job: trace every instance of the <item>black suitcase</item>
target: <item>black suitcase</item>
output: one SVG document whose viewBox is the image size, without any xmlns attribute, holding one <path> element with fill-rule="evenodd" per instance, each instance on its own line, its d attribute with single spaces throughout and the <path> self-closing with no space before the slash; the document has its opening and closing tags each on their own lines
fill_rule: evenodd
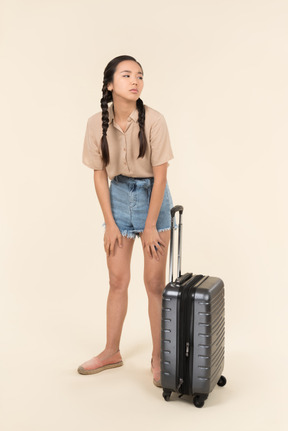
<svg viewBox="0 0 288 431">
<path fill-rule="evenodd" d="M 219 278 L 188 273 L 181 275 L 182 218 L 183 206 L 176 206 L 171 209 L 171 231 L 169 277 L 169 282 L 163 291 L 162 302 L 161 337 L 161 383 L 163 390 L 163 398 L 168 401 L 173 391 L 181 395 L 192 395 L 194 405 L 199 408 L 204 406 L 204 402 L 217 383 L 220 387 L 226 385 L 226 380 L 222 373 L 224 366 L 224 286 L 223 281 Z M 179 210 L 178 248 L 177 278 L 173 282 L 173 252 L 174 246 L 173 223 L 175 215 Z"/>
</svg>

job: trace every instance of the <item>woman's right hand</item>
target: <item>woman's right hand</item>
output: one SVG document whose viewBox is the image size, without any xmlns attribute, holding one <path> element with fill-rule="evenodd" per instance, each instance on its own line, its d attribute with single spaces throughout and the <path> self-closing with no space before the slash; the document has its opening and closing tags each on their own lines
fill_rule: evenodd
<svg viewBox="0 0 288 431">
<path fill-rule="evenodd" d="M 122 236 L 120 231 L 116 223 L 112 224 L 106 224 L 106 229 L 104 235 L 104 247 L 107 257 L 115 255 L 114 254 L 116 241 L 118 241 L 119 247 L 122 247 Z"/>
</svg>

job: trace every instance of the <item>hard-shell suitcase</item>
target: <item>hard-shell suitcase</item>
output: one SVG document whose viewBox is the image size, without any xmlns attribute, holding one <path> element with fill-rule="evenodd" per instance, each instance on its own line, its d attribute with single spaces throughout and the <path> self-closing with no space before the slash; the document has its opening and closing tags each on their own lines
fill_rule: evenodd
<svg viewBox="0 0 288 431">
<path fill-rule="evenodd" d="M 188 273 L 181 275 L 182 220 L 183 206 L 176 206 L 171 209 L 171 231 L 169 277 L 169 282 L 164 290 L 162 298 L 161 343 L 161 382 L 164 400 L 169 401 L 172 391 L 182 395 L 193 395 L 193 402 L 196 407 L 202 407 L 209 394 L 217 384 L 222 387 L 226 384 L 226 380 L 222 373 L 224 366 L 224 286 L 223 281 L 219 278 Z M 175 215 L 179 211 L 177 278 L 173 282 L 173 252 L 174 246 L 173 223 Z"/>
</svg>

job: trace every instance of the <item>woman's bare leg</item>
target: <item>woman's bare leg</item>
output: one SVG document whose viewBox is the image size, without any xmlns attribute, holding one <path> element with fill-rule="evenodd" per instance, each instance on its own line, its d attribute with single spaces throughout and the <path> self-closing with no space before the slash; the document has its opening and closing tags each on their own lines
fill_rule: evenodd
<svg viewBox="0 0 288 431">
<path fill-rule="evenodd" d="M 124 320 L 127 312 L 128 300 L 128 288 L 130 280 L 130 266 L 131 258 L 134 242 L 134 240 L 123 237 L 123 245 L 121 249 L 116 242 L 114 256 L 107 257 L 107 264 L 109 272 L 109 278 L 110 288 L 107 301 L 107 338 L 105 350 L 111 352 L 119 350 L 120 340 Z"/>
<path fill-rule="evenodd" d="M 115 355 L 119 350 L 120 341 L 123 325 L 127 310 L 128 300 L 128 288 L 130 280 L 130 265 L 132 252 L 134 243 L 134 239 L 130 239 L 123 237 L 122 240 L 122 248 L 118 247 L 118 242 L 116 242 L 114 255 L 107 257 L 107 263 L 109 274 L 109 279 L 110 287 L 107 302 L 106 345 L 104 350 L 99 354 L 81 365 L 82 367 L 91 369 L 97 367 L 101 361 L 104 361 L 113 356 L 117 359 L 121 358 L 119 353 L 115 357 Z"/>
<path fill-rule="evenodd" d="M 165 287 L 166 264 L 170 238 L 170 230 L 167 231 L 159 232 L 160 237 L 165 242 L 166 246 L 164 250 L 164 254 L 158 256 L 160 257 L 159 261 L 149 258 L 143 248 L 144 258 L 144 281 L 148 297 L 148 310 L 150 323 L 153 347 L 152 353 L 153 367 L 155 370 L 155 375 L 158 374 L 160 380 L 160 359 L 161 337 L 161 320 L 162 298 L 162 294 Z M 154 377 L 157 381 L 158 378 Z"/>
</svg>

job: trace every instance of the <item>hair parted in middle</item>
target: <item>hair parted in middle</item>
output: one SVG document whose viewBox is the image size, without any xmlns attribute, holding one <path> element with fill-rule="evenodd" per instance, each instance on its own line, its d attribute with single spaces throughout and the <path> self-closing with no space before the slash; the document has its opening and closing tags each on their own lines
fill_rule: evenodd
<svg viewBox="0 0 288 431">
<path fill-rule="evenodd" d="M 134 58 L 130 56 L 126 55 L 121 55 L 111 60 L 107 65 L 104 71 L 103 85 L 102 90 L 102 97 L 100 102 L 102 111 L 102 131 L 101 146 L 102 158 L 105 168 L 109 163 L 110 159 L 109 155 L 109 151 L 107 137 L 107 132 L 109 125 L 109 120 L 108 103 L 113 101 L 112 91 L 109 91 L 107 87 L 109 83 L 113 82 L 113 78 L 116 68 L 119 63 L 123 61 L 130 60 L 135 61 L 140 66 L 143 73 L 143 69 L 140 63 Z M 136 104 L 138 112 L 139 133 L 138 134 L 140 145 L 138 158 L 141 157 L 143 158 L 146 152 L 147 146 L 147 141 L 144 128 L 145 124 L 145 108 L 142 100 L 138 97 Z"/>
</svg>

